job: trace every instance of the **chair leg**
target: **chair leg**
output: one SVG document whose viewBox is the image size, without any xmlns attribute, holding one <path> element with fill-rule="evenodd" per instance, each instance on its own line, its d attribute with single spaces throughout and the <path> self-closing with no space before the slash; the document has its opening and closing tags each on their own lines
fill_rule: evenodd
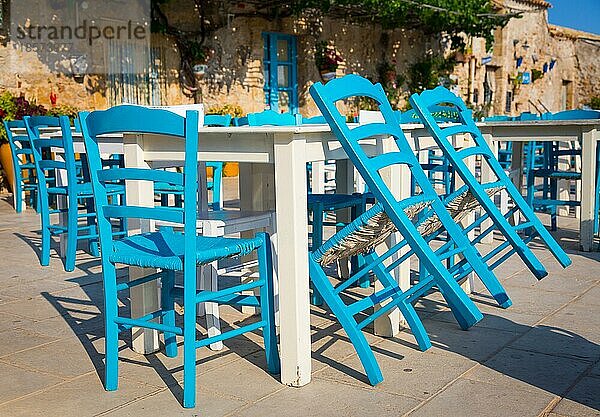
<svg viewBox="0 0 600 417">
<path fill-rule="evenodd" d="M 315 250 L 319 248 L 322 243 L 323 229 L 323 217 L 324 213 L 322 204 L 317 203 L 314 208 L 313 206 L 312 215 L 313 220 L 312 225 L 312 241 L 311 250 Z M 323 299 L 316 288 L 312 285 L 312 292 L 310 300 L 312 305 L 319 306 L 323 304 Z"/>
<path fill-rule="evenodd" d="M 50 228 L 49 208 L 45 205 L 41 211 L 41 226 L 42 242 L 41 257 L 40 262 L 42 266 L 48 266 L 50 261 L 50 255 L 51 237 Z"/>
<path fill-rule="evenodd" d="M 184 338 L 184 358 L 183 371 L 184 375 L 183 386 L 183 405 L 186 409 L 195 407 L 196 391 L 196 310 L 195 306 L 196 288 L 196 278 L 185 276 L 190 274 L 195 275 L 195 267 L 193 271 L 184 269 L 184 324 L 183 328 Z"/>
<path fill-rule="evenodd" d="M 345 305 L 338 295 L 334 294 L 331 284 L 320 266 L 313 260 L 309 258 L 310 277 L 314 287 L 318 289 L 322 295 L 326 303 L 337 318 L 354 346 L 371 385 L 376 385 L 383 380 L 383 375 L 374 355 L 362 331 L 358 329 L 357 324 L 353 317 L 347 314 Z"/>
<path fill-rule="evenodd" d="M 105 328 L 105 377 L 104 386 L 107 391 L 115 391 L 118 387 L 118 335 L 119 333 L 118 324 L 114 322 L 118 315 L 118 310 L 116 284 L 116 273 L 114 265 L 107 263 L 103 265 L 104 283 Z"/>
<path fill-rule="evenodd" d="M 411 304 L 402 301 L 398 306 L 414 336 L 420 349 L 424 351 L 431 347 L 431 341 L 423 325 L 414 308 Z M 394 281 L 389 272 L 387 272 L 382 264 L 379 264 L 374 267 L 373 271 L 382 284 L 389 283 Z M 371 255 L 366 257 L 370 260 L 374 260 L 375 256 Z"/>
<path fill-rule="evenodd" d="M 168 326 L 176 326 L 175 318 L 174 301 L 171 293 L 175 283 L 175 272 L 170 270 L 164 270 L 162 276 L 161 301 L 161 308 L 165 313 L 162 319 L 162 323 Z M 165 332 L 164 336 L 165 352 L 167 357 L 177 357 L 177 346 L 176 335 L 173 333 Z"/>
<path fill-rule="evenodd" d="M 16 213 L 22 213 L 23 199 L 22 180 L 20 176 L 16 171 L 15 173 L 15 181 L 14 185 L 15 185 L 13 192 L 13 199 Z M 21 169 L 17 167 L 17 171 Z"/>
<path fill-rule="evenodd" d="M 271 262 L 271 246 L 269 237 L 265 232 L 259 234 L 263 242 L 258 251 L 258 261 L 260 278 L 264 279 L 264 283 L 260 289 L 260 302 L 262 319 L 265 323 L 265 327 L 263 327 L 263 333 L 267 368 L 271 374 L 276 374 L 280 373 L 280 361 L 277 344 L 277 340 L 275 320 L 273 278 L 273 270 Z"/>
<path fill-rule="evenodd" d="M 69 272 L 73 271 L 75 267 L 75 261 L 77 248 L 78 238 L 77 240 L 78 232 L 78 220 L 77 203 L 72 204 L 72 201 L 69 201 L 68 205 L 69 203 L 67 218 L 67 233 L 68 233 L 66 250 L 65 263 L 65 270 Z"/>
<path fill-rule="evenodd" d="M 456 281 L 450 275 L 445 269 L 443 270 L 435 264 L 431 262 L 427 267 L 435 273 L 434 278 L 434 282 L 444 297 L 452 311 L 452 312 L 461 328 L 465 330 L 471 327 L 483 318 L 482 314 L 470 298 L 464 292 Z"/>
</svg>

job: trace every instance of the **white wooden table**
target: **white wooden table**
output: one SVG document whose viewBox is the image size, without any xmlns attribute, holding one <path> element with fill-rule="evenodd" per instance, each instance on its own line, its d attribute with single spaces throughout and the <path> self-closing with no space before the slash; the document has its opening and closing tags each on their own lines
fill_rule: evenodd
<svg viewBox="0 0 600 417">
<path fill-rule="evenodd" d="M 581 167 L 582 176 L 581 181 L 580 246 L 583 251 L 591 251 L 593 244 L 593 228 L 594 212 L 599 209 L 595 207 L 596 155 L 597 144 L 600 139 L 600 120 L 570 120 L 566 121 L 546 120 L 536 120 L 532 121 L 503 121 L 479 123 L 478 125 L 491 148 L 497 153 L 498 143 L 504 141 L 513 142 L 512 168 L 519 170 L 514 177 L 517 188 L 521 190 L 523 174 L 523 144 L 527 142 L 536 141 L 542 142 L 546 141 L 579 142 L 582 150 Z M 482 175 L 490 175 L 490 173 L 482 171 Z"/>
<path fill-rule="evenodd" d="M 276 210 L 277 274 L 279 278 L 280 351 L 282 365 L 281 383 L 296 386 L 306 385 L 311 380 L 311 355 L 308 256 L 308 240 L 306 162 L 333 160 L 347 160 L 347 156 L 326 125 L 267 127 L 225 127 L 203 128 L 199 134 L 198 161 L 237 161 L 241 163 L 240 182 L 241 210 Z M 124 153 L 126 167 L 144 167 L 163 161 L 182 161 L 184 157 L 184 142 L 155 135 L 125 135 L 122 139 L 108 137 L 99 141 L 102 153 Z M 158 308 L 158 293 L 155 282 L 136 287 L 131 293 L 132 316 L 143 315 Z M 127 198 L 129 204 L 151 206 L 155 203 L 150 182 L 127 181 Z M 398 197 L 406 197 L 410 191 L 409 175 L 402 175 L 402 167 L 393 167 L 384 172 L 386 182 Z M 158 336 L 156 331 L 136 329 L 133 335 L 135 351 L 149 353 L 158 350 Z M 376 321 L 375 332 L 388 337 L 399 333 L 401 318 L 397 309 Z M 391 138 L 376 138 L 364 142 L 368 152 L 373 155 L 396 148 Z M 406 261 L 395 273 L 403 289 L 409 288 L 410 266 Z M 346 175 L 346 182 L 341 177 L 338 185 L 340 191 L 352 191 L 354 175 Z M 147 274 L 151 271 L 131 267 L 130 272 L 131 279 Z M 80 135 L 74 135 L 74 152 L 84 152 Z M 341 162 L 339 166 L 341 171 L 352 173 L 351 165 Z M 151 225 L 141 223 L 129 229 L 148 230 Z"/>
</svg>

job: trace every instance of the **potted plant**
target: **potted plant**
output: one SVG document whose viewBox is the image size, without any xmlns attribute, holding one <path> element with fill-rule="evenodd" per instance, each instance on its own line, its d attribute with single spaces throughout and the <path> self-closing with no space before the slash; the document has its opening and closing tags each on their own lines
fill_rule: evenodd
<svg viewBox="0 0 600 417">
<path fill-rule="evenodd" d="M 330 47 L 327 41 L 321 41 L 316 43 L 315 63 L 321 75 L 322 80 L 326 82 L 336 77 L 336 71 L 339 63 L 343 61 L 341 57 L 333 47 Z"/>
<path fill-rule="evenodd" d="M 37 105 L 34 101 L 30 102 L 25 97 L 12 95 L 9 91 L 0 94 L 0 121 L 19 120 L 28 115 L 42 115 L 46 114 L 46 109 L 41 105 Z M 14 176 L 12 156 L 8 142 L 8 138 L 5 130 L 3 124 L 0 124 L 0 164 L 6 175 L 8 183 L 12 187 L 14 180 Z"/>
<path fill-rule="evenodd" d="M 206 46 L 202 45 L 199 42 L 193 41 L 188 44 L 188 49 L 192 66 L 192 71 L 198 79 L 202 79 L 205 75 L 208 68 L 207 63 L 212 53 L 211 49 Z"/>
<path fill-rule="evenodd" d="M 231 115 L 233 117 L 241 117 L 245 114 L 241 106 L 235 104 L 231 104 L 227 103 L 221 106 L 213 106 L 208 109 L 207 114 Z M 223 176 L 228 177 L 234 177 L 239 175 L 239 164 L 236 162 L 225 162 L 223 169 Z M 212 176 L 212 169 L 206 169 L 210 171 L 208 175 Z"/>
</svg>

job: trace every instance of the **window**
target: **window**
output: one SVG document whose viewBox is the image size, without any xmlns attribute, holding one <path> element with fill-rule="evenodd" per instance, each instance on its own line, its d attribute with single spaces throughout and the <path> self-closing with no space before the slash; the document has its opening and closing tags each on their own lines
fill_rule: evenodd
<svg viewBox="0 0 600 417">
<path fill-rule="evenodd" d="M 486 67 L 485 76 L 483 86 L 483 105 L 487 105 L 492 103 L 496 84 L 495 81 L 495 68 Z"/>
<path fill-rule="evenodd" d="M 297 71 L 297 63 L 296 40 L 295 36 L 278 33 L 263 32 L 264 46 L 264 76 L 265 82 L 264 87 L 266 107 L 274 111 L 296 113 L 298 112 Z"/>
<path fill-rule="evenodd" d="M 507 91 L 506 95 L 505 110 L 506 113 L 511 113 L 513 97 L 513 95 L 512 91 Z"/>
<path fill-rule="evenodd" d="M 567 80 L 563 80 L 561 90 L 561 110 L 568 110 L 573 108 L 573 91 L 572 82 Z"/>
</svg>

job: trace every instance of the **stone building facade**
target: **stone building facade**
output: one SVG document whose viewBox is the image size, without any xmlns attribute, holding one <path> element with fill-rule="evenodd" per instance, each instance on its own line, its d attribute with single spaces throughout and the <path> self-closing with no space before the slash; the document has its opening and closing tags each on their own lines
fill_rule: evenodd
<svg viewBox="0 0 600 417">
<path fill-rule="evenodd" d="M 235 9 L 227 17 L 227 24 L 213 33 L 206 43 L 213 51 L 195 98 L 184 94 L 178 82 L 179 55 L 171 38 L 153 33 L 148 75 L 127 80 L 121 78 L 117 67 L 113 74 L 88 75 L 78 78 L 52 72 L 40 62 L 35 53 L 16 51 L 6 39 L 0 50 L 0 68 L 7 68 L 6 62 L 10 59 L 29 71 L 0 71 L 0 89 L 23 95 L 50 107 L 50 93 L 56 94 L 59 104 L 71 104 L 83 109 L 105 108 L 118 103 L 136 101 L 142 104 L 168 105 L 202 101 L 209 107 L 226 104 L 240 105 L 245 112 L 260 111 L 269 106 L 265 90 L 265 43 L 269 33 L 291 35 L 297 52 L 293 60 L 293 73 L 279 74 L 296 92 L 297 110 L 308 116 L 319 113 L 308 93 L 308 89 L 320 76 L 314 60 L 315 44 L 318 40 L 329 40 L 343 59 L 336 71 L 338 77 L 348 73 L 356 73 L 378 80 L 378 69 L 382 63 L 392 63 L 398 75 L 405 73 L 410 65 L 429 54 L 443 53 L 445 46 L 443 37 L 428 37 L 416 31 L 402 30 L 385 31 L 376 24 L 366 25 L 349 24 L 342 20 L 325 18 L 318 20 L 291 18 L 271 20 L 255 17 L 237 17 Z M 506 27 L 496 30 L 493 51 L 488 52 L 482 39 L 470 39 L 465 53 L 459 54 L 451 80 L 456 83 L 454 90 L 463 96 L 468 103 L 491 114 L 555 111 L 583 106 L 593 96 L 600 96 L 600 36 L 552 26 L 547 23 L 547 10 L 550 4 L 542 0 L 502 0 L 505 9 L 523 11 L 523 17 L 511 20 Z M 197 20 L 190 11 L 194 8 L 192 0 L 173 0 L 165 4 L 164 8 L 172 23 L 192 28 Z M 282 111 L 291 108 L 290 97 L 283 94 L 279 103 Z M 357 111 L 354 103 L 348 103 L 348 112 Z M 249 7 L 245 5 L 244 16 L 248 15 Z"/>
</svg>

